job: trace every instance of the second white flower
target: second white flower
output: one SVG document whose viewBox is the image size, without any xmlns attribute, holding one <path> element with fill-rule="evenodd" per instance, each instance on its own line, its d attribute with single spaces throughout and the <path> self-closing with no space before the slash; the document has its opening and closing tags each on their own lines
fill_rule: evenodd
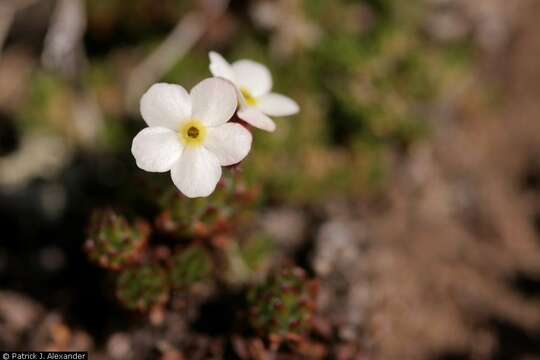
<svg viewBox="0 0 540 360">
<path fill-rule="evenodd" d="M 295 114 L 299 112 L 299 106 L 294 100 L 286 96 L 272 92 L 273 80 L 270 72 L 267 67 L 254 61 L 245 59 L 237 61 L 232 64 L 228 63 L 221 55 L 215 52 L 209 52 L 210 64 L 210 71 L 214 76 L 226 79 L 235 84 L 237 88 L 240 106 L 238 113 L 238 117 L 253 126 L 268 131 L 274 131 L 276 126 L 270 116 L 287 116 Z"/>
</svg>

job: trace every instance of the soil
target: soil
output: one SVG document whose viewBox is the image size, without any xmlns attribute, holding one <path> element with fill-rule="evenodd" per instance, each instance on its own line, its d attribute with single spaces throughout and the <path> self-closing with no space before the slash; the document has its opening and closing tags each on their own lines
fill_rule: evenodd
<svg viewBox="0 0 540 360">
<path fill-rule="evenodd" d="M 388 191 L 386 208 L 377 214 L 368 210 L 366 217 L 371 224 L 373 239 L 368 259 L 371 284 L 372 311 L 368 327 L 374 346 L 374 358 L 385 359 L 517 359 L 534 358 L 540 354 L 540 243 L 539 211 L 540 187 L 540 124 L 537 120 L 540 115 L 539 95 L 540 25 L 537 20 L 540 4 L 534 1 L 517 1 L 512 4 L 501 4 L 511 17 L 510 41 L 495 52 L 479 54 L 479 67 L 477 83 L 497 84 L 501 93 L 490 98 L 487 105 L 477 86 L 473 86 L 461 96 L 460 105 L 454 115 L 445 121 L 437 121 L 435 134 L 428 143 L 412 149 L 410 157 L 400 164 L 392 185 Z"/>
</svg>

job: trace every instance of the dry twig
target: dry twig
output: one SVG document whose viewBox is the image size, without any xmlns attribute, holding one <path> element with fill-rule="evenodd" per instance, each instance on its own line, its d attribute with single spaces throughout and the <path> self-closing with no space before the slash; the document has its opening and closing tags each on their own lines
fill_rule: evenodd
<svg viewBox="0 0 540 360">
<path fill-rule="evenodd" d="M 86 26 L 86 18 L 85 5 L 83 0 L 58 0 L 45 40 L 44 50 L 42 56 L 43 65 L 47 68 L 56 70 L 66 77 L 73 80 L 76 79 L 82 70 L 85 60 L 84 48 L 82 42 Z"/>
<path fill-rule="evenodd" d="M 38 1 L 39 0 L 0 0 L 0 56 L 1 56 L 4 43 L 9 33 L 9 31 L 14 20 L 16 12 L 29 6 Z"/>
<path fill-rule="evenodd" d="M 155 82 L 174 66 L 200 39 L 204 34 L 208 27 L 213 21 L 224 13 L 228 4 L 228 0 L 207 0 L 203 2 L 203 9 L 199 10 L 195 10 L 185 15 L 178 23 L 173 30 L 161 44 L 144 60 L 132 71 L 127 81 L 126 102 L 128 110 L 133 110 L 138 100 L 145 90 L 154 82 Z"/>
</svg>

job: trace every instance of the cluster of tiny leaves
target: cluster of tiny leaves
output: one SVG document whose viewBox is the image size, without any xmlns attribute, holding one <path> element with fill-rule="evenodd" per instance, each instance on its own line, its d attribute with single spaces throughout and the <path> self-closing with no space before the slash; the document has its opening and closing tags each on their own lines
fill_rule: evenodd
<svg viewBox="0 0 540 360">
<path fill-rule="evenodd" d="M 147 264 L 145 265 L 124 269 L 118 278 L 117 287 L 117 297 L 127 308 L 135 310 L 147 310 L 153 306 L 165 303 L 168 300 L 170 288 L 168 279 L 168 275 L 164 268 L 158 264 Z"/>
<path fill-rule="evenodd" d="M 85 246 L 88 256 L 95 263 L 102 267 L 114 270 L 118 270 L 135 263 L 144 250 L 147 244 L 149 235 L 149 227 L 144 221 L 139 221 L 132 225 L 123 217 L 110 210 L 98 210 L 92 214 L 88 232 L 88 236 Z"/>
<path fill-rule="evenodd" d="M 239 254 L 242 259 L 246 265 L 249 269 L 255 272 L 259 270 L 269 259 L 275 251 L 274 243 L 267 237 L 261 235 L 250 237 L 239 249 Z"/>
<path fill-rule="evenodd" d="M 303 335 L 309 330 L 315 307 L 314 299 L 316 295 L 302 268 L 288 267 L 273 274 L 262 284 L 252 290 L 248 295 L 248 300 L 250 307 L 250 321 L 255 330 L 264 335 L 286 337 L 292 335 Z"/>
<path fill-rule="evenodd" d="M 176 289 L 188 290 L 192 285 L 211 282 L 213 265 L 212 260 L 207 252 L 202 246 L 193 245 L 178 251 L 161 263 L 151 260 L 138 266 L 130 267 L 122 270 L 117 280 L 117 297 L 127 308 L 144 311 L 156 306 L 162 305 L 169 299 L 171 290 Z"/>
<path fill-rule="evenodd" d="M 249 189 L 235 182 L 234 177 L 222 179 L 212 197 L 192 199 L 188 199 L 175 192 L 165 193 L 160 202 L 163 210 L 156 220 L 156 225 L 160 231 L 181 238 L 209 238 L 218 234 L 229 231 L 233 222 L 238 224 L 238 216 L 256 200 L 258 192 L 254 189 Z"/>
<path fill-rule="evenodd" d="M 164 305 L 174 289 L 191 292 L 197 284 L 210 284 L 218 277 L 227 277 L 230 273 L 225 271 L 221 275 L 215 272 L 215 262 L 228 258 L 223 251 L 233 248 L 238 250 L 231 252 L 234 264 L 245 263 L 248 273 L 257 271 L 270 257 L 267 240 L 252 241 L 249 237 L 245 242 L 240 238 L 237 242 L 246 246 L 237 247 L 232 235 L 245 224 L 252 224 L 251 206 L 257 198 L 258 190 L 247 187 L 236 179 L 237 172 L 233 169 L 219 184 L 212 198 L 187 199 L 175 191 L 167 191 L 158 197 L 157 204 L 161 209 L 152 222 L 139 221 L 130 223 L 121 215 L 109 209 L 95 211 L 91 219 L 85 248 L 90 259 L 98 265 L 106 269 L 118 271 L 116 292 L 120 302 L 128 308 L 145 311 L 155 306 Z M 156 247 L 150 243 L 150 233 L 164 235 L 171 240 L 171 246 L 163 245 Z M 217 251 L 216 256 L 211 255 L 213 246 Z M 179 242 L 185 244 L 180 248 L 176 248 Z M 151 232 L 150 223 L 154 225 Z"/>
<path fill-rule="evenodd" d="M 213 265 L 212 260 L 206 249 L 202 246 L 192 245 L 168 255 L 164 261 L 158 262 L 152 254 L 152 248 L 148 247 L 150 232 L 150 226 L 145 222 L 140 220 L 131 225 L 123 216 L 110 209 L 97 210 L 92 214 L 88 230 L 88 237 L 85 243 L 85 249 L 90 260 L 102 267 L 110 270 L 119 271 L 116 290 L 118 299 L 129 309 L 146 310 L 154 306 L 165 303 L 169 297 L 170 289 L 175 288 L 186 289 L 195 284 L 211 280 Z"/>
<path fill-rule="evenodd" d="M 172 257 L 170 263 L 170 279 L 171 283 L 174 288 L 186 288 L 197 283 L 206 282 L 211 279 L 213 266 L 212 260 L 204 248 L 194 245 L 176 253 Z"/>
</svg>

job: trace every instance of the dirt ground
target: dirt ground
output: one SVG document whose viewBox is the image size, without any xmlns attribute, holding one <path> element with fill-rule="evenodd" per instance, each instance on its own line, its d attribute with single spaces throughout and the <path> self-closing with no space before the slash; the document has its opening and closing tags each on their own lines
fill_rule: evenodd
<svg viewBox="0 0 540 360">
<path fill-rule="evenodd" d="M 540 66 L 540 24 L 538 20 L 540 5 L 537 1 L 516 1 L 511 4 L 500 3 L 510 20 L 510 40 L 496 51 L 479 53 L 479 68 L 477 82 L 495 84 L 501 93 L 490 97 L 487 107 L 478 86 L 472 86 L 460 96 L 459 106 L 451 118 L 436 121 L 436 131 L 430 142 L 412 150 L 412 156 L 401 163 L 383 209 L 376 214 L 369 210 L 363 215 L 372 232 L 368 260 L 370 277 L 371 309 L 368 330 L 374 349 L 375 358 L 382 359 L 470 359 L 533 359 L 540 354 L 540 135 Z"/>
</svg>

